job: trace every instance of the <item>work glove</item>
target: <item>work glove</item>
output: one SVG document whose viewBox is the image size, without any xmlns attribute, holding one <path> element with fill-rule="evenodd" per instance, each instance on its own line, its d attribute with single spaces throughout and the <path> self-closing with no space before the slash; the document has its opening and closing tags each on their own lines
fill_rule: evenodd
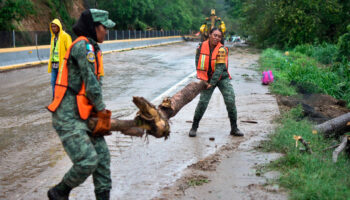
<svg viewBox="0 0 350 200">
<path fill-rule="evenodd" d="M 111 130 L 111 111 L 106 109 L 101 111 L 100 111 L 95 114 L 92 115 L 92 117 L 96 117 L 98 121 L 92 133 L 92 136 L 96 137 L 97 136 L 111 135 L 110 128 Z"/>
</svg>

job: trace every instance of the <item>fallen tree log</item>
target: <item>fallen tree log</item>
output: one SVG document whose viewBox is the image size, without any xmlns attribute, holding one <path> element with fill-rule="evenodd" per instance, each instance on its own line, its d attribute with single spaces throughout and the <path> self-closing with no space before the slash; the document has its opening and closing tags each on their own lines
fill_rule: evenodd
<svg viewBox="0 0 350 200">
<path fill-rule="evenodd" d="M 133 136 L 137 136 L 141 137 L 146 130 L 146 133 L 158 138 L 163 137 L 167 138 L 170 132 L 169 119 L 177 114 L 183 107 L 194 99 L 202 90 L 207 88 L 207 82 L 203 81 L 199 82 L 191 82 L 181 90 L 171 97 L 165 98 L 161 104 L 157 108 L 152 104 L 142 97 L 133 97 L 133 102 L 139 109 L 136 116 L 133 120 L 121 120 L 114 118 L 111 119 L 111 127 L 110 131 L 119 131 L 123 134 Z M 93 130 L 97 122 L 97 118 L 93 118 L 89 120 L 89 128 Z"/>
<path fill-rule="evenodd" d="M 350 113 L 346 113 L 346 114 L 340 116 L 327 121 L 321 124 L 315 126 L 314 128 L 319 132 L 321 132 L 325 134 L 329 134 L 329 133 L 337 131 L 343 129 L 347 126 L 347 124 L 350 120 Z"/>
</svg>

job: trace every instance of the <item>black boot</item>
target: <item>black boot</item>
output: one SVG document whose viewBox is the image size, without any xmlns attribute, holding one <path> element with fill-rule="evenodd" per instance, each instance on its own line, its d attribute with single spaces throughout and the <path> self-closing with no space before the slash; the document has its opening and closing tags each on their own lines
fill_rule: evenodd
<svg viewBox="0 0 350 200">
<path fill-rule="evenodd" d="M 196 137 L 197 128 L 193 128 L 193 126 L 189 132 L 189 137 Z"/>
<path fill-rule="evenodd" d="M 231 127 L 231 130 L 230 135 L 235 136 L 241 137 L 244 136 L 243 132 L 242 132 L 236 127 Z"/>
<path fill-rule="evenodd" d="M 59 184 L 54 187 L 49 189 L 48 193 L 47 193 L 49 200 L 68 200 L 69 198 L 69 194 L 72 188 L 65 184 L 66 183 L 60 182 Z"/>
<path fill-rule="evenodd" d="M 198 120 L 194 120 L 192 124 L 192 127 L 190 131 L 189 132 L 189 137 L 196 137 L 196 133 L 199 125 L 199 121 Z"/>
<path fill-rule="evenodd" d="M 100 193 L 95 193 L 96 199 L 97 200 L 109 200 L 110 198 L 110 192 L 108 189 L 107 191 L 99 192 Z"/>
</svg>

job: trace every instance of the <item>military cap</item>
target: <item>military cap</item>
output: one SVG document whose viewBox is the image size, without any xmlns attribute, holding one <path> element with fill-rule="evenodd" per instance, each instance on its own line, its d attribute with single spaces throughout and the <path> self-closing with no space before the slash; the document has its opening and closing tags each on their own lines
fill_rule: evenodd
<svg viewBox="0 0 350 200">
<path fill-rule="evenodd" d="M 99 22 L 103 25 L 108 28 L 111 28 L 115 26 L 115 24 L 112 20 L 108 19 L 108 15 L 109 15 L 108 11 L 96 9 L 90 9 L 91 14 L 94 22 Z"/>
</svg>

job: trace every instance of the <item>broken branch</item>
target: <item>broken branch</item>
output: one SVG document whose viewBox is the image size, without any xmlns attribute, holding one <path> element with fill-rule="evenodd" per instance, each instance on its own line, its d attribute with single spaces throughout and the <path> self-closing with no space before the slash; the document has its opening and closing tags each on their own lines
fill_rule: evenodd
<svg viewBox="0 0 350 200">
<path fill-rule="evenodd" d="M 332 159 L 335 164 L 337 161 L 338 156 L 340 152 L 342 152 L 345 148 L 347 144 L 348 138 L 348 136 L 344 136 L 341 143 L 340 144 L 333 152 L 333 154 Z"/>
</svg>

